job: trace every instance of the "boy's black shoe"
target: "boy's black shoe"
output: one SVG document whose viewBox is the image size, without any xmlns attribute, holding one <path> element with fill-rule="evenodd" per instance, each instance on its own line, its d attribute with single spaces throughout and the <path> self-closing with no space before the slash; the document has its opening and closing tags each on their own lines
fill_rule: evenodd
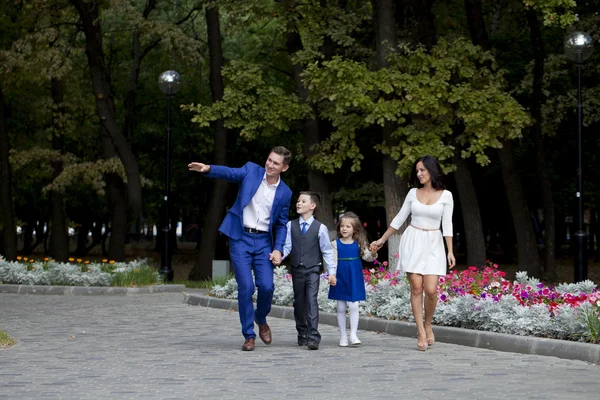
<svg viewBox="0 0 600 400">
<path fill-rule="evenodd" d="M 309 350 L 318 350 L 319 348 L 319 344 L 316 342 L 312 342 L 308 343 L 308 346 L 307 346 Z"/>
<path fill-rule="evenodd" d="M 306 346 L 308 343 L 308 338 L 303 336 L 298 336 L 298 345 L 301 346 Z"/>
</svg>

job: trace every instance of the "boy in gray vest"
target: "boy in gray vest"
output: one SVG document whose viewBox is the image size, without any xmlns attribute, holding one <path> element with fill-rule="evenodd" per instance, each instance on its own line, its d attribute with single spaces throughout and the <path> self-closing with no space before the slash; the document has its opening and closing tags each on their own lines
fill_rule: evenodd
<svg viewBox="0 0 600 400">
<path fill-rule="evenodd" d="M 321 197 L 315 192 L 305 191 L 300 193 L 296 206 L 299 218 L 288 222 L 286 239 L 283 251 L 283 259 L 290 255 L 291 272 L 294 294 L 294 314 L 298 336 L 298 345 L 303 346 L 307 345 L 310 350 L 318 350 L 321 337 L 318 331 L 318 294 L 322 260 L 325 262 L 329 276 L 329 283 L 335 286 L 335 277 L 337 265 L 330 240 L 327 227 L 315 219 L 313 215 Z"/>
</svg>

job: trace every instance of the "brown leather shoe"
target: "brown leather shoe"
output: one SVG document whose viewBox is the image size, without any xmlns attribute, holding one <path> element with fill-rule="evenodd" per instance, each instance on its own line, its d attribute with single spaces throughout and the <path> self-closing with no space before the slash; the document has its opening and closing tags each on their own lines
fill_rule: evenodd
<svg viewBox="0 0 600 400">
<path fill-rule="evenodd" d="M 253 351 L 255 348 L 255 338 L 247 338 L 245 342 L 242 347 L 242 351 Z"/>
<path fill-rule="evenodd" d="M 266 322 L 264 325 L 259 324 L 256 320 L 256 322 L 259 327 L 259 336 L 262 341 L 267 345 L 271 344 L 272 340 L 272 337 L 270 328 Z"/>
</svg>

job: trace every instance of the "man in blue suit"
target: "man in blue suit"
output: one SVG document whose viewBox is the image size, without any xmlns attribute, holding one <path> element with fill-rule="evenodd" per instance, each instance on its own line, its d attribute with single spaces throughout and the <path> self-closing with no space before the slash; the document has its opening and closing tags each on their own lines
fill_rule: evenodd
<svg viewBox="0 0 600 400">
<path fill-rule="evenodd" d="M 281 173 L 288 169 L 292 156 L 291 152 L 283 146 L 277 146 L 271 150 L 264 168 L 250 161 L 240 168 L 232 168 L 193 162 L 188 165 L 190 170 L 205 173 L 207 177 L 226 180 L 240 183 L 237 198 L 218 230 L 229 237 L 230 256 L 238 288 L 238 303 L 240 319 L 245 340 L 241 350 L 248 351 L 254 350 L 255 342 L 254 322 L 258 323 L 260 339 L 267 345 L 271 343 L 272 337 L 266 318 L 270 311 L 274 289 L 273 276 L 273 266 L 281 263 L 283 248 L 287 233 L 288 215 L 292 193 L 290 189 L 280 178 Z M 252 301 L 255 285 L 258 289 L 256 312 Z M 252 280 L 252 270 L 257 283 Z"/>
</svg>

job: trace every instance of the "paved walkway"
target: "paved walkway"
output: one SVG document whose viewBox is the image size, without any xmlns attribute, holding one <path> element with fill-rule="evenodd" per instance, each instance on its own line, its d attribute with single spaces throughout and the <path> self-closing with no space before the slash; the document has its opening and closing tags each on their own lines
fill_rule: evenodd
<svg viewBox="0 0 600 400">
<path fill-rule="evenodd" d="M 223 310 L 185 305 L 182 294 L 161 294 L 122 296 L 51 296 L 0 294 L 0 328 L 7 331 L 19 340 L 17 346 L 0 352 L 0 399 L 186 399 L 209 398 L 238 399 L 244 398 L 361 399 L 369 398 L 406 399 L 567 399 L 596 398 L 600 388 L 600 367 L 582 362 L 540 356 L 505 353 L 441 343 L 425 353 L 416 351 L 416 339 L 359 331 L 363 345 L 355 348 L 337 347 L 338 333 L 333 326 L 321 326 L 323 339 L 320 350 L 312 351 L 296 346 L 293 321 L 270 317 L 274 340 L 270 347 L 259 343 L 254 352 L 240 352 L 242 341 L 237 313 Z"/>
</svg>

